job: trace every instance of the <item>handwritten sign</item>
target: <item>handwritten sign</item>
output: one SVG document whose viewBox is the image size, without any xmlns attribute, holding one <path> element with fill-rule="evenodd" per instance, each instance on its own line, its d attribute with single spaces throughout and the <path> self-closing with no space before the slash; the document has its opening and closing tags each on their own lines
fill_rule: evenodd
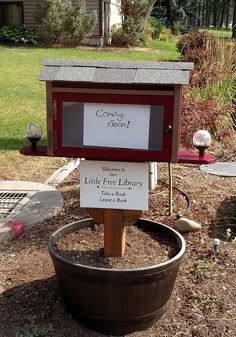
<svg viewBox="0 0 236 337">
<path fill-rule="evenodd" d="M 117 147 L 121 148 L 144 149 L 148 149 L 149 137 L 150 110 L 150 106 L 143 105 L 115 104 L 110 104 L 84 103 L 84 124 L 83 145 L 91 146 Z"/>
<path fill-rule="evenodd" d="M 109 208 L 114 209 L 146 210 L 148 209 L 148 163 L 136 163 L 118 162 L 96 161 L 82 160 L 80 166 L 80 203 L 81 207 Z"/>
</svg>

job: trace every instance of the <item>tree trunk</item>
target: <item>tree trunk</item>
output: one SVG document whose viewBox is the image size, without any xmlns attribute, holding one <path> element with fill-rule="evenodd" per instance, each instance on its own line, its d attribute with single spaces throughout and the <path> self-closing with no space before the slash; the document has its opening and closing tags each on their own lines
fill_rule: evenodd
<svg viewBox="0 0 236 337">
<path fill-rule="evenodd" d="M 205 21 L 205 27 L 209 27 L 210 25 L 211 10 L 212 6 L 211 0 L 207 0 L 206 2 L 206 6 Z"/>
<path fill-rule="evenodd" d="M 201 27 L 201 1 L 199 1 L 198 4 L 198 26 Z"/>
<path fill-rule="evenodd" d="M 166 10 L 167 22 L 168 26 L 171 26 L 172 24 L 171 7 L 170 0 L 167 0 L 166 3 Z"/>
<path fill-rule="evenodd" d="M 224 0 L 222 6 L 221 14 L 220 19 L 220 25 L 219 25 L 221 29 L 223 26 L 225 14 L 226 5 L 226 1 Z"/>
<path fill-rule="evenodd" d="M 219 17 L 220 5 L 220 1 L 218 0 L 214 0 L 214 7 L 213 20 L 213 24 L 214 28 L 220 27 L 219 26 Z"/>
<path fill-rule="evenodd" d="M 232 38 L 235 39 L 236 39 L 236 0 L 234 0 L 234 5 L 233 20 L 232 34 Z"/>
<path fill-rule="evenodd" d="M 230 10 L 229 12 L 230 6 L 230 2 L 232 1 L 228 0 L 226 6 L 226 10 L 225 25 L 226 29 L 228 29 L 229 23 L 229 14 Z"/>
</svg>

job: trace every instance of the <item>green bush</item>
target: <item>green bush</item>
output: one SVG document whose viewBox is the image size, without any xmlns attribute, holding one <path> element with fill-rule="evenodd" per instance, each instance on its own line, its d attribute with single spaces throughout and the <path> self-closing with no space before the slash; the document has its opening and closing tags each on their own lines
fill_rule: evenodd
<svg viewBox="0 0 236 337">
<path fill-rule="evenodd" d="M 161 34 L 160 32 L 159 39 L 161 41 L 166 41 L 170 40 L 170 39 L 172 35 L 171 29 L 170 28 L 162 27 Z"/>
<path fill-rule="evenodd" d="M 15 27 L 4 26 L 0 28 L 0 41 L 7 42 L 19 43 L 30 44 L 35 44 L 37 41 L 38 36 L 37 36 L 36 32 L 32 29 L 26 28 L 22 26 L 16 27 Z"/>
<path fill-rule="evenodd" d="M 147 32 L 148 18 L 150 14 L 152 8 L 155 1 L 153 0 L 119 0 L 120 7 L 120 11 L 122 19 L 122 31 L 119 32 L 124 45 L 130 46 L 137 45 L 141 41 L 146 40 L 145 35 Z"/>
<path fill-rule="evenodd" d="M 43 0 L 42 5 L 39 5 L 36 15 L 37 20 L 42 23 L 42 32 L 44 40 L 48 43 L 79 43 L 83 41 L 91 32 L 95 25 L 97 17 L 95 12 L 89 14 L 86 10 L 86 0 L 77 0 L 73 6 L 70 0 Z"/>
<path fill-rule="evenodd" d="M 70 34 L 70 38 L 69 38 L 71 42 L 78 43 L 82 42 L 89 34 L 93 29 L 96 23 L 97 17 L 95 10 L 92 14 L 87 13 L 86 6 L 86 1 L 84 0 L 77 0 L 77 3 L 75 7 L 72 6 L 70 9 L 71 13 L 69 15 L 67 23 L 67 30 Z"/>
<path fill-rule="evenodd" d="M 69 16 L 70 12 L 70 4 L 68 0 L 44 0 L 42 4 L 41 11 L 41 17 L 43 37 L 47 43 L 56 43 L 61 41 L 62 35 L 65 31 L 65 27 L 66 21 Z"/>
<path fill-rule="evenodd" d="M 171 29 L 173 35 L 177 36 L 178 34 L 179 36 L 180 30 L 180 21 L 176 20 L 177 21 L 173 21 Z"/>
<path fill-rule="evenodd" d="M 150 24 L 153 29 L 152 36 L 152 38 L 156 40 L 159 39 L 160 34 L 162 29 L 162 25 L 160 20 L 152 16 L 151 15 L 148 19 L 149 24 Z"/>
<path fill-rule="evenodd" d="M 115 24 L 112 26 L 111 33 L 112 39 L 112 43 L 116 44 L 117 45 L 123 45 L 124 43 L 124 39 L 122 25 L 120 24 Z"/>
</svg>

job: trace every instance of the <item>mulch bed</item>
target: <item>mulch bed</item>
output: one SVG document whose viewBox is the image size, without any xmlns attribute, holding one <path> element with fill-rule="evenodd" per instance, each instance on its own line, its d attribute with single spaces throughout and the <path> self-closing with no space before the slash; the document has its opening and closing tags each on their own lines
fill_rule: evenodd
<svg viewBox="0 0 236 337">
<path fill-rule="evenodd" d="M 168 193 L 167 186 L 163 183 L 159 183 L 156 189 L 149 194 L 149 212 L 144 212 L 143 217 L 173 226 L 179 213 L 185 213 L 184 216 L 199 222 L 202 226 L 201 231 L 184 235 L 187 245 L 186 253 L 181 266 L 167 312 L 149 329 L 132 333 L 129 337 L 207 337 L 230 337 L 236 336 L 236 306 L 235 302 L 236 276 L 236 252 L 234 239 L 236 235 L 236 179 L 210 175 L 203 172 L 196 166 L 175 164 L 173 168 L 174 184 L 178 189 L 187 193 L 191 200 L 191 208 L 187 210 L 187 203 L 185 198 L 178 190 L 174 191 L 174 213 L 169 216 Z M 56 216 L 25 233 L 15 240 L 0 246 L 0 335 L 4 337 L 15 337 L 36 336 L 36 329 L 40 332 L 37 336 L 60 337 L 99 337 L 104 335 L 87 329 L 72 318 L 64 308 L 52 263 L 48 254 L 47 241 L 50 234 L 65 224 L 89 217 L 86 211 L 79 208 L 79 171 L 75 170 L 61 185 L 60 189 L 65 199 L 65 206 Z M 158 256 L 156 242 L 152 243 L 148 235 L 139 246 L 141 254 Z M 134 229 L 130 227 L 130 234 L 134 241 L 128 238 L 126 259 L 132 257 L 130 249 L 135 248 Z M 167 165 L 159 164 L 158 169 L 159 179 L 167 183 Z M 216 236 L 221 240 L 219 254 L 215 254 L 213 248 L 213 240 Z M 89 244 L 93 234 L 91 230 L 83 234 L 84 248 Z M 102 237 L 102 228 L 96 228 L 96 238 Z M 99 247 L 92 248 L 99 251 Z M 93 243 L 98 243 L 94 238 Z"/>
</svg>

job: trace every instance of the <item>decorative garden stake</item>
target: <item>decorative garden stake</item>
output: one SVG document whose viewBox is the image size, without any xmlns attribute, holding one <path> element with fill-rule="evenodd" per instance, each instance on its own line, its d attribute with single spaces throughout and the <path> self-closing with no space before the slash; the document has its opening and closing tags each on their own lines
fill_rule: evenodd
<svg viewBox="0 0 236 337">
<path fill-rule="evenodd" d="M 180 116 L 181 110 L 182 86 L 188 84 L 190 71 L 193 67 L 193 63 L 169 62 L 135 62 L 103 61 L 47 60 L 39 79 L 46 81 L 48 145 L 36 151 L 28 147 L 21 149 L 21 153 L 28 155 L 39 155 L 63 157 L 85 158 L 80 165 L 80 206 L 86 208 L 91 218 L 67 225 L 57 230 L 49 239 L 49 250 L 62 291 L 65 304 L 70 312 L 83 323 L 93 329 L 108 334 L 124 334 L 137 330 L 145 329 L 163 315 L 173 289 L 180 263 L 185 250 L 185 242 L 182 236 L 173 229 L 156 222 L 140 219 L 143 210 L 148 209 L 148 182 L 149 162 L 158 162 L 163 161 L 169 163 L 169 174 L 171 178 L 171 162 L 189 162 L 185 159 L 191 156 L 191 162 L 206 163 L 208 159 L 197 158 L 183 152 L 179 153 Z M 61 256 L 55 248 L 56 243 L 64 236 L 77 230 L 96 224 L 104 223 L 104 256 L 122 256 L 125 251 L 126 225 L 135 225 L 172 238 L 177 252 L 175 256 L 164 262 L 144 268 L 125 269 L 100 268 L 73 262 Z M 172 188 L 170 183 L 170 207 L 172 207 Z"/>
</svg>

